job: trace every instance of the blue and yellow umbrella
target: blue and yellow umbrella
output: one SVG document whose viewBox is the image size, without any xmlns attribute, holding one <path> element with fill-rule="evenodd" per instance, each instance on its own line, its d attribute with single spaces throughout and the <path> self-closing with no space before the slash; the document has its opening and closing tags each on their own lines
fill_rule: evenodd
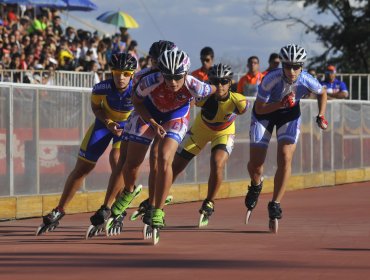
<svg viewBox="0 0 370 280">
<path fill-rule="evenodd" d="M 97 21 L 98 20 L 102 22 L 114 25 L 117 27 L 133 28 L 137 28 L 140 26 L 139 25 L 133 17 L 126 13 L 121 11 L 116 12 L 112 11 L 109 11 L 104 13 L 97 17 Z"/>
</svg>

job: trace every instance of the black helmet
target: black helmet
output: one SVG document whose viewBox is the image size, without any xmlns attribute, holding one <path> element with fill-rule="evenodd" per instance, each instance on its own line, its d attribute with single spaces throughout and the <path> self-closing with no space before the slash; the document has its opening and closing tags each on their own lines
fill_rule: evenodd
<svg viewBox="0 0 370 280">
<path fill-rule="evenodd" d="M 225 64 L 223 64 L 219 63 L 221 64 L 216 64 L 211 67 L 208 73 L 209 79 L 220 78 L 220 79 L 225 78 L 229 79 L 231 80 L 233 76 L 233 73 L 230 66 Z"/>
<path fill-rule="evenodd" d="M 153 59 L 157 60 L 162 53 L 166 50 L 170 50 L 176 47 L 176 46 L 173 42 L 164 40 L 159 40 L 161 41 L 154 42 L 151 46 L 149 50 L 149 54 Z"/>
<path fill-rule="evenodd" d="M 137 59 L 130 54 L 126 53 L 116 53 L 118 54 L 113 54 L 112 56 L 109 64 L 112 70 L 133 71 L 137 69 Z"/>
</svg>

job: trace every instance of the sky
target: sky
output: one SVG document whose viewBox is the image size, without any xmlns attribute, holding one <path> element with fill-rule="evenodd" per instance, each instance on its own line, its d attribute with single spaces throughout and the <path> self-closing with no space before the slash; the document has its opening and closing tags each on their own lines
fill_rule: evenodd
<svg viewBox="0 0 370 280">
<path fill-rule="evenodd" d="M 323 45 L 317 41 L 314 34 L 310 35 L 305 34 L 303 25 L 282 22 L 258 26 L 261 21 L 260 16 L 265 10 L 269 0 L 156 0 L 90 0 L 98 6 L 98 10 L 90 12 L 71 12 L 64 16 L 64 21 L 70 25 L 92 31 L 97 30 L 102 34 L 113 34 L 118 31 L 115 26 L 97 21 L 96 17 L 109 10 L 124 11 L 136 19 L 141 27 L 128 30 L 133 39 L 138 41 L 140 51 L 147 52 L 152 43 L 161 39 L 171 40 L 180 48 L 187 52 L 191 60 L 191 69 L 194 70 L 200 67 L 199 52 L 205 45 L 213 48 L 215 52 L 215 62 L 230 63 L 244 72 L 248 56 L 257 55 L 260 59 L 261 71 L 268 67 L 267 61 L 271 52 L 279 52 L 280 48 L 289 43 L 296 43 L 306 48 L 309 57 L 322 53 Z M 292 3 L 288 4 L 280 2 L 273 6 L 269 6 L 274 14 L 283 16 L 290 13 L 308 20 L 317 20 L 318 16 L 313 9 L 303 9 L 300 3 Z M 83 26 L 79 21 L 88 24 Z M 233 70 L 240 73 L 239 69 Z"/>
</svg>

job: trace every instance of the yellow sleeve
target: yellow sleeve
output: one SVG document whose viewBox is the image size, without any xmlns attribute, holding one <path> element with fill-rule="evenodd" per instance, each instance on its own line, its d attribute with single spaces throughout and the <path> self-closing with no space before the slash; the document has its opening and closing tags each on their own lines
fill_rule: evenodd
<svg viewBox="0 0 370 280">
<path fill-rule="evenodd" d="M 249 106 L 249 102 L 246 97 L 241 94 L 232 92 L 231 95 L 233 99 L 233 102 L 236 108 L 235 107 L 234 113 L 238 114 L 242 114 L 246 112 L 246 111 Z"/>
<path fill-rule="evenodd" d="M 103 95 L 99 95 L 91 94 L 91 101 L 92 103 L 97 105 L 102 104 L 103 100 Z"/>
</svg>

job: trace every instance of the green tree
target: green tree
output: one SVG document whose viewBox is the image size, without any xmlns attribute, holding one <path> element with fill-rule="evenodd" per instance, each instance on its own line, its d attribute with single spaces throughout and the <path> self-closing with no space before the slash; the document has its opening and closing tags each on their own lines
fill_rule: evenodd
<svg viewBox="0 0 370 280">
<path fill-rule="evenodd" d="M 370 9 L 369 0 L 270 0 L 263 15 L 261 14 L 262 24 L 270 23 L 280 21 L 299 23 L 303 25 L 306 33 L 314 33 L 319 41 L 324 45 L 325 51 L 318 56 L 311 58 L 308 66 L 312 66 L 323 69 L 328 63 L 336 65 L 341 72 L 354 73 L 370 73 Z M 318 23 L 312 20 L 307 21 L 303 18 L 294 16 L 289 13 L 281 17 L 272 11 L 273 7 L 280 2 L 303 3 L 303 7 L 306 8 L 310 6 L 315 8 L 319 16 L 330 16 L 335 21 L 326 25 Z"/>
</svg>

